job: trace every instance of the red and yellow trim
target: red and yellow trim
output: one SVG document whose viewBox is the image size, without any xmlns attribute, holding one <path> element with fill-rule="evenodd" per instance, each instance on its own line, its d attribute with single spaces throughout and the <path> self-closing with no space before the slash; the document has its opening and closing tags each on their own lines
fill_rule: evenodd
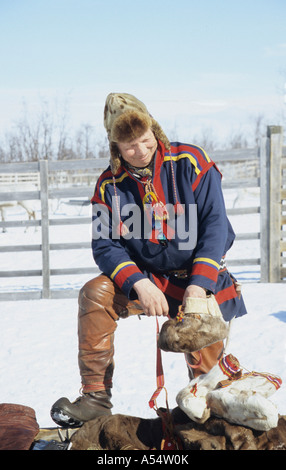
<svg viewBox="0 0 286 470">
<path fill-rule="evenodd" d="M 193 264 L 193 268 L 191 274 L 194 275 L 200 275 L 208 278 L 215 282 L 217 281 L 218 274 L 219 268 L 219 264 L 215 261 L 209 258 L 201 257 L 194 259 Z"/>
<path fill-rule="evenodd" d="M 120 263 L 114 270 L 110 276 L 110 277 L 119 287 L 123 287 L 122 286 L 127 279 L 128 278 L 132 275 L 137 273 L 141 273 L 141 272 L 135 263 L 131 261 L 127 261 L 127 262 Z"/>
</svg>

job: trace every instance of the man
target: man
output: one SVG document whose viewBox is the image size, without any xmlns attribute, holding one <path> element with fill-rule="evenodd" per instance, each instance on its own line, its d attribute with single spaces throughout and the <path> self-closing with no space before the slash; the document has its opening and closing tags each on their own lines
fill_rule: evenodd
<svg viewBox="0 0 286 470">
<path fill-rule="evenodd" d="M 110 167 L 98 178 L 93 199 L 93 236 L 92 245 L 94 259 L 103 274 L 88 282 L 81 290 L 79 296 L 79 366 L 82 382 L 82 394 L 73 404 L 66 398 L 60 398 L 52 407 L 51 416 L 60 425 L 80 426 L 85 422 L 98 416 L 112 413 L 111 394 L 113 370 L 114 336 L 117 320 L 136 314 L 176 317 L 179 305 L 184 305 L 186 297 L 206 298 L 207 293 L 214 293 L 226 321 L 246 313 L 242 297 L 237 295 L 235 281 L 224 266 L 223 260 L 235 237 L 227 217 L 221 187 L 221 176 L 214 163 L 202 149 L 196 146 L 176 142 L 171 144 L 158 123 L 149 113 L 145 105 L 132 95 L 112 93 L 107 97 L 104 113 L 104 122 L 110 145 Z M 195 366 L 193 375 L 197 376 L 210 370 L 217 362 L 223 351 L 223 341 L 201 349 L 199 365 L 197 352 L 188 355 L 188 363 Z"/>
</svg>

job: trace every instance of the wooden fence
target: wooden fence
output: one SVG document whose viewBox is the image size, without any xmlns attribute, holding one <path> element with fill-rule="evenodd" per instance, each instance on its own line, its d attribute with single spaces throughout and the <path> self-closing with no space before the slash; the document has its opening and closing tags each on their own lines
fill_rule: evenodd
<svg viewBox="0 0 286 470">
<path fill-rule="evenodd" d="M 15 270 L 12 265 L 10 270 L 0 271 L 0 277 L 42 276 L 42 288 L 34 291 L 30 290 L 21 292 L 0 292 L 0 300 L 9 300 L 76 297 L 78 293 L 76 289 L 51 289 L 51 276 L 79 274 L 89 274 L 94 275 L 98 272 L 97 267 L 81 267 L 50 269 L 50 253 L 54 250 L 90 249 L 90 242 L 68 243 L 50 243 L 50 228 L 55 225 L 90 224 L 90 217 L 77 217 L 57 219 L 50 218 L 49 209 L 49 200 L 65 198 L 84 198 L 88 199 L 92 196 L 95 182 L 102 169 L 109 163 L 103 159 L 92 160 L 70 160 L 53 162 L 44 160 L 37 162 L 0 164 L 0 202 L 15 200 L 20 201 L 39 200 L 41 208 L 41 220 L 0 222 L 0 228 L 35 226 L 41 227 L 41 245 L 20 245 L 0 246 L 0 253 L 7 252 L 16 253 L 28 251 L 40 251 L 42 255 L 42 269 Z M 254 207 L 228 208 L 227 213 L 231 216 L 250 214 L 260 214 L 260 232 L 238 233 L 236 241 L 258 240 L 260 244 L 260 257 L 251 259 L 240 257 L 236 259 L 228 259 L 228 266 L 260 266 L 260 278 L 262 282 L 282 282 L 286 277 L 286 233 L 285 229 L 286 221 L 285 157 L 283 157 L 282 127 L 269 126 L 266 138 L 262 140 L 260 148 L 213 152 L 212 157 L 221 167 L 230 165 L 234 176 L 223 181 L 223 190 L 242 188 L 260 188 L 260 204 Z M 22 183 L 28 174 L 33 175 L 34 190 L 5 191 L 1 190 L 1 181 L 7 185 L 9 181 L 8 175 L 18 175 Z M 69 187 L 67 175 L 72 175 L 73 183 L 80 182 Z M 67 183 L 64 188 L 56 183 L 57 178 Z M 39 187 L 35 182 L 37 178 Z"/>
<path fill-rule="evenodd" d="M 279 126 L 269 126 L 267 130 L 267 138 L 262 142 L 261 153 L 261 252 L 263 253 L 262 262 L 262 272 L 261 279 L 265 282 L 280 282 L 286 279 L 286 150 L 283 146 L 283 129 Z"/>
<path fill-rule="evenodd" d="M 41 227 L 41 244 L 8 246 L 0 246 L 0 252 L 6 252 L 17 253 L 31 251 L 40 251 L 42 255 L 42 269 L 32 269 L 4 271 L 0 271 L 0 278 L 11 277 L 42 276 L 42 290 L 31 290 L 20 292 L 0 292 L 0 300 L 14 300 L 48 298 L 64 298 L 77 296 L 77 292 L 73 289 L 51 289 L 51 276 L 79 274 L 94 274 L 98 273 L 97 267 L 80 267 L 56 269 L 50 269 L 50 252 L 54 250 L 91 249 L 91 242 L 70 243 L 50 243 L 50 228 L 59 225 L 78 225 L 91 223 L 90 217 L 75 217 L 58 219 L 50 218 L 49 209 L 49 200 L 54 199 L 71 198 L 90 199 L 93 194 L 95 181 L 102 170 L 108 163 L 105 159 L 91 160 L 81 160 L 52 161 L 42 160 L 38 162 L 0 164 L 0 175 L 18 173 L 22 175 L 26 173 L 39 173 L 40 186 L 34 190 L 6 191 L 1 191 L 1 177 L 0 181 L 0 202 L 12 201 L 22 201 L 39 200 L 41 208 L 41 220 L 1 221 L 0 228 L 21 227 Z M 93 181 L 92 184 L 70 185 L 65 185 L 67 173 L 72 174 L 72 180 L 77 172 L 83 181 L 82 173 L 87 174 L 86 178 Z M 7 187 L 7 179 L 3 178 L 4 186 Z M 23 176 L 19 186 L 23 187 Z"/>
</svg>

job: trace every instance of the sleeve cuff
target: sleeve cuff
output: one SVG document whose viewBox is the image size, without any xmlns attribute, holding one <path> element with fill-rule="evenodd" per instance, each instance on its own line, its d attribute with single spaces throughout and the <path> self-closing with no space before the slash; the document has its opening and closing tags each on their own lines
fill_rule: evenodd
<svg viewBox="0 0 286 470">
<path fill-rule="evenodd" d="M 111 274 L 110 277 L 118 286 L 122 291 L 128 298 L 133 300 L 136 298 L 134 293 L 133 288 L 134 283 L 141 279 L 146 278 L 134 262 L 130 261 L 121 263 L 117 266 Z"/>
<path fill-rule="evenodd" d="M 219 268 L 219 263 L 209 258 L 196 258 L 193 263 L 193 266 L 189 282 L 189 285 L 197 285 L 214 293 L 215 293 L 216 285 L 218 276 Z"/>
</svg>

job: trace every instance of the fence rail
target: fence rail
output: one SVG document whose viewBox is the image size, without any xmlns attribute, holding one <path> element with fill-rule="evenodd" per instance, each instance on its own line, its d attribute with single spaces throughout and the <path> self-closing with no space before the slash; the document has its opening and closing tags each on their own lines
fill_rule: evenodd
<svg viewBox="0 0 286 470">
<path fill-rule="evenodd" d="M 23 292 L 0 292 L 0 300 L 8 300 L 48 298 L 64 298 L 77 296 L 77 291 L 73 289 L 51 289 L 51 276 L 78 274 L 97 274 L 97 267 L 79 267 L 55 269 L 50 269 L 50 253 L 56 250 L 90 249 L 90 242 L 80 242 L 50 243 L 50 230 L 51 226 L 90 224 L 90 217 L 78 217 L 55 219 L 50 218 L 49 209 L 49 200 L 65 198 L 83 198 L 90 199 L 93 193 L 95 181 L 101 172 L 109 164 L 105 158 L 96 160 L 71 160 L 54 162 L 43 160 L 39 162 L 0 164 L 0 204 L 13 200 L 19 201 L 36 200 L 40 201 L 42 219 L 25 221 L 0 221 L 0 228 L 19 227 L 41 227 L 41 244 L 0 246 L 0 253 L 8 252 L 15 253 L 33 251 L 41 251 L 42 261 L 42 269 L 0 271 L 0 278 L 7 277 L 41 276 L 43 287 L 39 290 Z M 262 140 L 260 148 L 215 152 L 211 153 L 213 160 L 218 163 L 220 168 L 228 166 L 232 170 L 225 173 L 231 177 L 222 180 L 223 190 L 242 188 L 260 188 L 260 204 L 252 207 L 243 207 L 226 209 L 229 216 L 252 214 L 260 214 L 260 232 L 238 233 L 236 241 L 259 240 L 260 246 L 260 258 L 228 259 L 228 266 L 260 266 L 261 282 L 281 282 L 286 276 L 285 256 L 286 250 L 286 234 L 285 230 L 286 220 L 286 200 L 285 177 L 286 165 L 282 155 L 282 128 L 268 127 L 268 137 Z M 19 191 L 1 191 L 1 182 L 6 185 L 11 175 L 15 175 L 14 179 L 19 182 Z M 63 188 L 58 182 L 67 181 L 71 173 L 73 182 L 80 180 L 81 184 Z M 21 185 L 29 180 L 29 175 L 35 175 L 30 180 L 36 186 L 31 190 L 26 188 L 22 190 Z M 273 181 L 278 182 L 279 192 Z M 78 173 L 80 178 L 75 178 Z"/>
</svg>

